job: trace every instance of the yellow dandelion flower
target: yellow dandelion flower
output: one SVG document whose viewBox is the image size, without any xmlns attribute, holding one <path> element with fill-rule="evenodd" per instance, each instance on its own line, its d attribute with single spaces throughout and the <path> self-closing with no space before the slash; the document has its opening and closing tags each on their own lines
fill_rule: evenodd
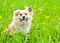
<svg viewBox="0 0 60 43">
<path fill-rule="evenodd" d="M 59 16 L 58 19 L 59 20 L 60 20 Z"/>
<path fill-rule="evenodd" d="M 37 8 L 39 9 L 37 10 L 42 11 L 42 8 L 40 7 Z"/>
<path fill-rule="evenodd" d="M 6 29 L 5 31 L 4 29 L 4 32 L 8 32 L 9 30 L 10 29 Z"/>
<path fill-rule="evenodd" d="M 47 19 L 48 19 L 51 17 L 49 16 L 44 17 Z"/>
<path fill-rule="evenodd" d="M 0 16 L 0 19 L 2 19 L 2 16 Z"/>
<path fill-rule="evenodd" d="M 36 25 L 31 25 L 34 27 Z"/>
</svg>

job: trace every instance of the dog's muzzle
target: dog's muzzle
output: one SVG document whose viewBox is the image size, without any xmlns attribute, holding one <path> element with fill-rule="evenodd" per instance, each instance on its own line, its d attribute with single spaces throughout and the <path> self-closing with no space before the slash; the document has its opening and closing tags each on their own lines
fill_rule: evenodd
<svg viewBox="0 0 60 43">
<path fill-rule="evenodd" d="M 26 25 L 28 20 L 28 18 L 24 18 L 24 16 L 22 20 L 21 18 L 20 21 L 22 25 Z"/>
<path fill-rule="evenodd" d="M 25 16 L 21 17 L 24 19 L 22 20 L 25 20 Z"/>
<path fill-rule="evenodd" d="M 28 18 L 22 18 L 24 19 L 20 19 L 20 21 L 24 21 L 22 20 L 28 21 Z"/>
</svg>

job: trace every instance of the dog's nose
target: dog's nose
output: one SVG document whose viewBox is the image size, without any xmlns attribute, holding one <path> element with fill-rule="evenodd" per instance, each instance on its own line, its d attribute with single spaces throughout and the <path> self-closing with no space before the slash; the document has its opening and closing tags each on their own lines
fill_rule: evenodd
<svg viewBox="0 0 60 43">
<path fill-rule="evenodd" d="M 23 16 L 23 19 L 25 19 L 25 16 Z"/>
</svg>

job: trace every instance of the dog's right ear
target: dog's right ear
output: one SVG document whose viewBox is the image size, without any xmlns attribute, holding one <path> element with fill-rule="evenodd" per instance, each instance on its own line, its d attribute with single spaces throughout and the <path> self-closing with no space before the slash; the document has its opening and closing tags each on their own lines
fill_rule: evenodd
<svg viewBox="0 0 60 43">
<path fill-rule="evenodd" d="M 26 10 L 28 11 L 29 14 L 30 12 L 30 15 L 33 15 L 33 10 L 31 6 L 27 7 L 26 6 Z"/>
<path fill-rule="evenodd" d="M 32 12 L 33 10 L 31 6 L 30 6 L 26 8 L 29 12 Z"/>
<path fill-rule="evenodd" d="M 17 17 L 20 12 L 20 10 L 15 10 L 14 13 L 15 17 L 16 15 Z"/>
</svg>

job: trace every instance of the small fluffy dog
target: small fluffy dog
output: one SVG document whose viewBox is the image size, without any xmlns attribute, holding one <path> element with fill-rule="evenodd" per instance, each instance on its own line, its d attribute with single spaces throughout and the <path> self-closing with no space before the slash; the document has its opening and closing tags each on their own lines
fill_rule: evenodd
<svg viewBox="0 0 60 43">
<path fill-rule="evenodd" d="M 23 32 L 21 33 L 25 34 L 29 33 L 31 27 L 31 23 L 33 18 L 33 12 L 32 7 L 28 7 L 24 10 L 18 10 L 14 11 L 13 19 L 11 23 L 12 24 L 9 24 L 6 28 L 6 30 L 9 30 L 9 35 L 12 35 L 16 33 L 16 31 Z"/>
</svg>

